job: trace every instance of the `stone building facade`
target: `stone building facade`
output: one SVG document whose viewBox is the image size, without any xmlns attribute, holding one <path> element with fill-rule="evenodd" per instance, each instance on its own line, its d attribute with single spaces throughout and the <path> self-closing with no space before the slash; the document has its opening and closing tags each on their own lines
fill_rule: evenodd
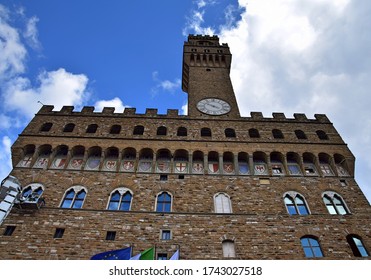
<svg viewBox="0 0 371 280">
<path fill-rule="evenodd" d="M 371 232 L 370 205 L 354 179 L 354 157 L 333 125 L 325 115 L 319 114 L 311 119 L 300 113 L 288 118 L 282 113 L 273 113 L 270 119 L 257 112 L 252 112 L 250 117 L 240 117 L 229 74 L 232 58 L 227 44 L 220 44 L 217 36 L 190 35 L 184 45 L 182 89 L 188 93 L 188 115 L 179 115 L 177 110 L 168 110 L 167 114 L 158 114 L 156 109 L 147 109 L 145 114 L 137 114 L 135 108 L 126 108 L 124 112 L 115 112 L 113 108 L 104 108 L 102 112 L 95 112 L 93 107 L 85 107 L 80 111 L 74 111 L 74 107 L 66 106 L 55 112 L 52 106 L 43 106 L 12 146 L 13 174 L 23 186 L 23 202 L 15 205 L 10 214 L 0 226 L 0 259 L 88 259 L 97 253 L 132 246 L 135 254 L 155 245 L 157 258 L 168 258 L 179 248 L 181 259 L 349 259 L 370 258 Z M 44 201 L 36 206 L 26 202 L 33 197 Z"/>
</svg>

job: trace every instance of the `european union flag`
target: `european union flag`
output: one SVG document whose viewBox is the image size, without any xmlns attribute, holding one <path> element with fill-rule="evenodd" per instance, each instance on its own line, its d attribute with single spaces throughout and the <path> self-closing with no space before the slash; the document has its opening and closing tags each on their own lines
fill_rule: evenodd
<svg viewBox="0 0 371 280">
<path fill-rule="evenodd" d="M 91 257 L 91 260 L 128 260 L 131 258 L 131 254 L 132 248 L 130 247 L 126 248 L 117 250 L 108 251 L 97 254 Z"/>
</svg>

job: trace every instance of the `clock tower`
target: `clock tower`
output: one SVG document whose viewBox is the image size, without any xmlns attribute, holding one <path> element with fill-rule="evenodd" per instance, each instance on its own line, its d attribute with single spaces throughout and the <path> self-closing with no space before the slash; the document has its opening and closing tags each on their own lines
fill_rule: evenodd
<svg viewBox="0 0 371 280">
<path fill-rule="evenodd" d="M 228 45 L 219 43 L 219 38 L 215 36 L 189 35 L 188 40 L 184 45 L 183 54 L 182 89 L 188 93 L 188 115 L 192 117 L 204 117 L 211 118 L 215 117 L 222 118 L 239 118 L 240 116 L 235 96 L 230 78 L 230 69 L 232 57 Z"/>
</svg>

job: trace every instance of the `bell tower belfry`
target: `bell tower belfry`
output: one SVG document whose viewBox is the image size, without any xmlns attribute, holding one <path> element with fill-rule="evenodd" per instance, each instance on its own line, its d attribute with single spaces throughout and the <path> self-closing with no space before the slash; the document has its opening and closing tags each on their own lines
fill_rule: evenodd
<svg viewBox="0 0 371 280">
<path fill-rule="evenodd" d="M 183 54 L 182 89 L 188 93 L 188 115 L 192 117 L 198 117 L 239 118 L 240 116 L 238 107 L 230 78 L 230 69 L 232 57 L 229 48 L 227 44 L 220 44 L 218 36 L 188 35 L 188 41 L 184 43 Z"/>
</svg>

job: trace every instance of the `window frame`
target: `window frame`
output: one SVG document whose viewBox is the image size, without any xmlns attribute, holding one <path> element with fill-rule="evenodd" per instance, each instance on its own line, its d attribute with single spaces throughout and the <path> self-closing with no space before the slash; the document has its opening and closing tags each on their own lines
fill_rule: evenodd
<svg viewBox="0 0 371 280">
<path fill-rule="evenodd" d="M 340 196 L 337 192 L 327 191 L 322 194 L 322 199 L 326 207 L 329 214 L 334 215 L 344 215 L 351 214 L 351 212 L 341 195 Z M 343 208 L 345 213 L 341 213 L 343 212 L 338 209 L 341 207 Z M 330 209 L 334 209 L 335 213 L 332 211 L 331 212 Z M 335 199 L 341 203 L 336 203 Z M 327 203 L 325 199 L 329 201 Z"/>
<path fill-rule="evenodd" d="M 214 195 L 214 213 L 223 214 L 229 214 L 233 213 L 232 204 L 232 203 L 231 199 L 229 195 L 223 192 L 219 192 Z M 222 203 L 220 205 L 222 209 L 222 212 L 219 212 L 220 207 L 218 207 L 219 203 Z M 221 197 L 221 201 L 219 202 L 217 200 L 219 196 Z M 225 209 L 226 207 L 225 202 L 229 203 L 228 204 L 227 209 Z"/>
<path fill-rule="evenodd" d="M 317 237 L 307 235 L 300 238 L 301 244 L 304 254 L 306 258 L 320 258 L 324 257 L 323 251 Z M 307 255 L 308 251 L 311 252 L 311 255 Z M 307 242 L 307 245 L 303 243 Z"/>
<path fill-rule="evenodd" d="M 167 191 L 162 191 L 156 195 L 155 212 L 164 213 L 168 213 L 172 212 L 173 197 L 171 193 Z M 170 201 L 167 201 L 165 196 L 165 200 L 160 200 L 160 198 L 162 195 L 167 195 L 170 197 Z M 169 205 L 169 211 L 163 211 L 167 209 L 166 205 Z M 161 209 L 159 211 L 159 204 L 161 205 Z"/>
<path fill-rule="evenodd" d="M 133 192 L 129 189 L 124 187 L 120 187 L 113 190 L 110 194 L 106 208 L 106 210 L 115 211 L 131 211 L 132 204 L 133 200 Z M 112 196 L 118 192 L 120 196 L 120 197 L 118 201 L 117 200 L 118 206 L 117 204 L 117 209 L 110 209 L 110 205 L 112 201 Z M 124 202 L 125 203 L 127 204 L 128 202 L 127 200 L 123 201 L 124 198 L 127 193 L 131 194 L 130 195 L 129 209 L 125 210 L 122 210 L 121 208 Z"/>
<path fill-rule="evenodd" d="M 311 213 L 305 198 L 302 194 L 301 194 L 297 192 L 292 191 L 284 193 L 283 198 L 286 209 L 288 214 L 291 216 L 297 215 L 304 216 L 310 215 Z M 302 204 L 297 204 L 297 199 L 300 199 L 302 202 Z M 291 213 L 293 212 L 288 209 L 293 209 L 291 208 L 292 206 L 296 213 Z M 286 202 L 287 201 L 286 199 L 290 200 L 291 204 L 288 205 Z M 303 212 L 301 211 L 302 207 L 305 209 L 306 213 L 301 213 Z"/>
<path fill-rule="evenodd" d="M 357 235 L 353 234 L 349 234 L 346 238 L 349 245 L 355 257 L 361 257 L 365 258 L 370 256 L 369 252 L 368 251 L 364 244 L 364 243 L 361 237 Z M 356 240 L 357 240 L 359 244 L 357 244 Z"/>
<path fill-rule="evenodd" d="M 59 208 L 66 209 L 82 209 L 86 199 L 87 193 L 88 193 L 86 188 L 82 186 L 75 186 L 68 188 L 65 192 L 61 201 Z M 70 191 L 73 191 L 74 193 L 73 197 L 71 199 L 69 196 L 67 200 L 66 197 Z M 70 202 L 69 207 L 63 207 L 65 201 L 71 201 L 71 204 Z M 77 200 L 79 203 L 81 200 L 81 204 L 80 207 L 74 207 Z M 85 192 L 83 199 L 79 198 L 78 195 L 83 192 Z"/>
</svg>

